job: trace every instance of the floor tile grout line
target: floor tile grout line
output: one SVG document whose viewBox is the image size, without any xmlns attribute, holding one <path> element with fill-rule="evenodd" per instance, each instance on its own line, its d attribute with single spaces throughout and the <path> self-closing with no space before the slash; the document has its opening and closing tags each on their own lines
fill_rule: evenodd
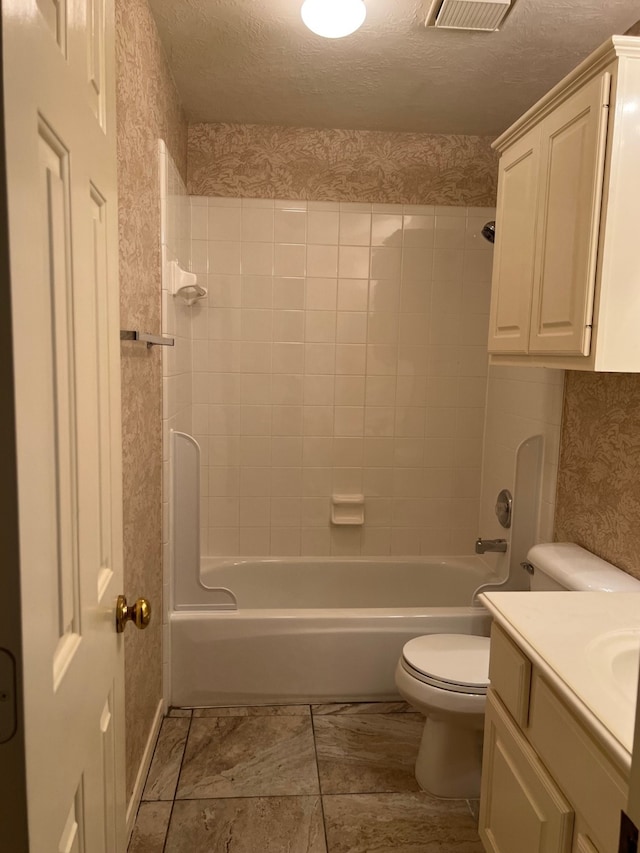
<svg viewBox="0 0 640 853">
<path fill-rule="evenodd" d="M 213 796 L 178 797 L 173 801 L 169 800 L 147 801 L 151 803 L 213 801 L 264 799 L 306 799 L 318 796 L 315 792 L 306 794 L 251 794 L 211 797 Z M 373 797 L 377 796 L 402 797 L 409 795 L 423 796 L 427 799 L 434 799 L 427 791 L 419 790 L 387 790 L 339 792 L 320 794 L 323 798 L 343 797 Z M 467 803 L 464 799 L 455 798 L 450 800 L 446 798 L 448 803 Z"/>
<path fill-rule="evenodd" d="M 176 798 L 174 802 L 178 803 L 187 802 L 192 802 L 209 801 L 214 802 L 232 800 L 272 799 L 308 799 L 320 796 L 318 793 L 310 793 L 306 794 L 250 794 L 214 797 L 208 796 Z M 169 801 L 156 801 L 159 802 L 171 802 Z"/>
<path fill-rule="evenodd" d="M 478 807 L 477 811 L 478 812 L 474 811 L 473 802 L 471 799 L 467 799 L 466 801 L 473 820 L 474 820 L 477 829 L 479 830 L 479 800 L 478 803 Z"/>
<path fill-rule="evenodd" d="M 316 738 L 315 723 L 315 719 L 313 711 L 313 706 L 309 704 L 313 742 L 317 776 L 318 782 L 319 799 L 321 814 L 323 833 L 325 844 L 325 850 L 329 853 L 329 846 L 326 823 L 326 818 L 324 808 L 324 804 L 319 765 L 318 752 Z"/>
<path fill-rule="evenodd" d="M 141 802 L 166 802 L 170 801 L 175 797 L 159 796 L 149 799 L 145 798 L 145 793 L 154 765 L 164 732 L 168 730 L 165 724 L 168 723 L 172 724 L 179 721 L 186 720 L 192 718 L 186 716 L 178 717 L 171 717 L 167 715 L 163 719 L 154 748 L 143 790 Z M 186 731 L 188 736 L 190 723 Z"/>
<path fill-rule="evenodd" d="M 144 795 L 151 771 L 156 752 L 161 737 L 164 721 L 169 717 L 164 717 L 157 733 L 151 758 L 145 777 L 144 785 L 142 787 L 141 797 L 136 814 L 136 820 L 141 806 L 145 802 L 153 802 L 144 799 Z"/>
<path fill-rule="evenodd" d="M 166 828 L 164 841 L 162 849 L 162 853 L 166 853 L 166 847 L 171 823 L 176 800 L 176 796 L 183 767 L 188 742 L 194 717 L 193 714 L 193 710 L 192 708 L 184 744 L 183 753 L 181 758 L 179 770 L 177 776 L 171 808 Z"/>
</svg>

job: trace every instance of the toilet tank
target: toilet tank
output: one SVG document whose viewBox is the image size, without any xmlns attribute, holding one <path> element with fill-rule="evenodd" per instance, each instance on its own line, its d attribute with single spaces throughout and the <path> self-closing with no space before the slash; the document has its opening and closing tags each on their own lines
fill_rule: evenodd
<svg viewBox="0 0 640 853">
<path fill-rule="evenodd" d="M 531 591 L 579 591 L 640 592 L 640 581 L 577 545 L 570 543 L 546 543 L 533 546 L 529 551 L 527 557 L 529 563 L 533 568 L 531 579 Z"/>
</svg>

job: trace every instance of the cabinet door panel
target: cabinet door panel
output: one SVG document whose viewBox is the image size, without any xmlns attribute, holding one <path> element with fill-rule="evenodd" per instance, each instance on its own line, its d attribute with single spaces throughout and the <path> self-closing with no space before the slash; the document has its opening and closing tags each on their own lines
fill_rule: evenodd
<svg viewBox="0 0 640 853">
<path fill-rule="evenodd" d="M 499 626 L 495 621 L 491 628 L 491 651 L 489 669 L 490 683 L 500 696 L 502 701 L 518 726 L 526 728 L 528 716 L 531 675 L 532 670 L 530 661 Z"/>
<path fill-rule="evenodd" d="M 489 352 L 525 354 L 528 350 L 534 264 L 535 222 L 539 173 L 539 150 L 540 128 L 536 127 L 510 148 L 501 156 L 496 219 L 496 232 L 490 325 Z"/>
<path fill-rule="evenodd" d="M 615 853 L 618 844 L 620 813 L 627 803 L 627 789 L 625 781 L 615 764 L 537 671 L 532 679 L 529 715 L 528 739 L 548 769 L 577 810 L 590 823 L 589 835 L 603 853 Z"/>
<path fill-rule="evenodd" d="M 549 776 L 535 753 L 520 733 L 494 692 L 490 688 L 487 699 L 479 829 L 482 842 L 488 853 L 567 853 L 571 846 L 574 814 L 570 806 Z"/>
<path fill-rule="evenodd" d="M 537 221 L 538 229 L 529 353 L 589 355 L 591 331 L 607 129 L 610 74 L 606 73 L 591 81 L 559 106 L 543 122 L 541 128 L 541 170 L 543 177 Z"/>
</svg>

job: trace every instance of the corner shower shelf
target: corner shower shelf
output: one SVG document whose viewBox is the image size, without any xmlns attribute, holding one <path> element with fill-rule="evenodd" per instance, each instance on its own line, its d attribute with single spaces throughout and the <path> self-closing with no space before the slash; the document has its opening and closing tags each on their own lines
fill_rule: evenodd
<svg viewBox="0 0 640 853">
<path fill-rule="evenodd" d="M 188 306 L 192 306 L 196 302 L 206 297 L 208 292 L 206 288 L 197 283 L 197 275 L 186 271 L 181 268 L 176 260 L 166 262 L 166 270 L 169 286 L 169 290 L 175 298 L 177 298 Z"/>
</svg>

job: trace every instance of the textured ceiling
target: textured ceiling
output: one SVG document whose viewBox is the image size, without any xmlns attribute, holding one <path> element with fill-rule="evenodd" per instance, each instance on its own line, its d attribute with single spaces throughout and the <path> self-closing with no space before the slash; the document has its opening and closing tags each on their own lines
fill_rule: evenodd
<svg viewBox="0 0 640 853">
<path fill-rule="evenodd" d="M 491 34 L 425 29 L 423 5 L 419 0 L 366 0 L 368 15 L 362 30 L 344 39 L 326 40 L 310 33 L 299 18 L 300 0 L 150 0 L 189 121 L 257 123 L 298 126 L 497 135 L 609 35 L 625 32 L 640 16 L 639 0 L 517 0 L 501 31 Z"/>
</svg>

